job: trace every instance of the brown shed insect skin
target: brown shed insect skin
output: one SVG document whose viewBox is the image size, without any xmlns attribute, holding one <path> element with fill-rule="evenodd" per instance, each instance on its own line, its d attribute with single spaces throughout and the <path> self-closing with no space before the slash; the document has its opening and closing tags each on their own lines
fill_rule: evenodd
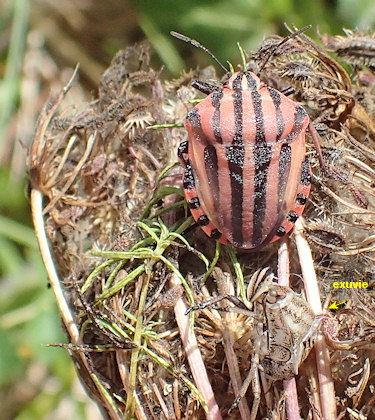
<svg viewBox="0 0 375 420">
<path fill-rule="evenodd" d="M 260 386 L 257 370 L 261 369 L 271 382 L 290 378 L 298 374 L 299 367 L 308 355 L 320 330 L 321 319 L 315 316 L 307 302 L 290 288 L 285 286 L 280 286 L 273 281 L 273 274 L 269 268 L 263 268 L 255 272 L 251 278 L 246 292 L 250 303 L 248 307 L 238 297 L 230 295 L 222 295 L 189 308 L 187 312 L 204 309 L 214 305 L 221 301 L 226 300 L 232 303 L 234 307 L 214 307 L 218 310 L 237 312 L 252 317 L 256 321 L 251 340 L 253 349 L 251 368 L 238 395 L 235 400 L 230 410 L 231 411 L 238 405 L 241 399 L 245 394 L 249 385 L 252 384 L 254 400 L 251 418 L 255 418 L 260 397 Z"/>
<path fill-rule="evenodd" d="M 178 154 L 185 168 L 183 185 L 187 201 L 193 217 L 207 235 L 223 243 L 230 243 L 239 248 L 252 249 L 274 241 L 290 232 L 297 218 L 302 214 L 310 189 L 310 167 L 305 155 L 306 130 L 308 130 L 320 155 L 319 138 L 304 108 L 280 92 L 266 85 L 252 72 L 246 71 L 233 74 L 223 85 L 221 89 L 213 87 L 207 97 L 197 105 L 188 113 L 185 123 L 189 141 L 181 143 Z M 194 86 L 207 94 L 210 90 L 208 85 L 195 82 Z"/>
</svg>

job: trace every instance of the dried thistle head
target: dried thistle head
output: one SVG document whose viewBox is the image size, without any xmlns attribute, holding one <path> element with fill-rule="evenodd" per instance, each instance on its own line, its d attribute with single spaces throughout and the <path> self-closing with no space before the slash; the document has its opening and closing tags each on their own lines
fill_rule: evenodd
<svg viewBox="0 0 375 420">
<path fill-rule="evenodd" d="M 375 33 L 370 30 L 362 32 L 344 29 L 345 36 L 335 36 L 323 35 L 322 40 L 327 49 L 336 53 L 344 61 L 350 64 L 361 66 L 366 66 L 371 68 L 375 68 Z"/>
<path fill-rule="evenodd" d="M 79 112 L 66 114 L 63 109 L 64 92 L 52 99 L 41 116 L 29 158 L 33 210 L 39 225 L 40 239 L 47 232 L 50 247 L 43 247 L 45 259 L 56 263 L 52 284 L 57 293 L 61 312 L 71 345 L 69 349 L 88 388 L 110 418 L 147 418 L 161 412 L 166 417 L 183 412 L 190 419 L 205 419 L 204 400 L 211 401 L 192 381 L 192 369 L 187 362 L 190 356 L 184 340 L 190 330 L 189 318 L 184 315 L 186 303 L 206 299 L 221 293 L 235 294 L 241 282 L 263 265 L 277 270 L 276 248 L 271 246 L 252 254 L 219 249 L 201 231 L 192 228 L 181 190 L 181 170 L 176 164 L 178 143 L 187 136 L 181 127 L 163 128 L 157 125 L 181 123 L 197 94 L 189 85 L 194 77 L 209 80 L 216 77 L 211 68 L 185 73 L 178 79 L 163 81 L 160 73 L 149 67 L 149 48 L 142 44 L 118 53 L 100 82 L 98 99 Z M 295 98 L 306 106 L 322 137 L 322 145 L 328 171 L 325 175 L 318 169 L 313 149 L 308 145 L 308 152 L 313 168 L 313 188 L 305 214 L 307 235 L 311 243 L 323 295 L 329 296 L 331 282 L 347 276 L 355 279 L 369 276 L 369 267 L 374 258 L 374 236 L 370 234 L 374 226 L 374 130 L 371 111 L 373 92 L 364 101 L 364 94 L 339 63 L 307 36 L 303 35 L 284 44 L 268 62 L 261 77 L 279 90 L 293 86 Z M 228 350 L 238 357 L 240 371 L 247 372 L 253 352 L 252 331 L 256 320 L 242 314 L 228 314 L 222 318 L 215 309 L 196 314 L 194 335 L 197 345 L 187 342 L 194 349 L 201 349 L 201 358 L 193 359 L 197 365 L 203 361 L 215 396 L 221 407 L 229 407 L 235 395 L 229 384 L 233 382 L 228 367 Z M 365 359 L 354 343 L 359 337 L 363 349 L 368 344 L 365 333 L 371 331 L 365 305 L 372 308 L 373 302 L 349 295 L 350 325 L 345 325 L 345 314 L 333 314 L 338 323 L 338 340 L 352 339 L 351 351 L 358 371 Z M 336 378 L 341 387 L 338 396 L 341 410 L 357 410 L 358 405 L 349 389 L 349 352 L 345 354 L 345 363 L 340 364 L 340 352 L 333 353 Z M 307 418 L 316 408 L 311 402 L 315 391 L 304 392 L 314 375 L 301 374 L 298 382 L 303 416 Z M 260 405 L 260 416 L 283 405 L 280 380 L 271 386 L 275 404 L 270 408 L 262 397 Z M 280 37 L 273 37 L 264 43 L 254 57 L 260 64 L 279 41 Z M 300 264 L 292 250 L 291 269 L 294 279 L 299 278 Z M 366 386 L 363 395 L 370 395 Z"/>
</svg>

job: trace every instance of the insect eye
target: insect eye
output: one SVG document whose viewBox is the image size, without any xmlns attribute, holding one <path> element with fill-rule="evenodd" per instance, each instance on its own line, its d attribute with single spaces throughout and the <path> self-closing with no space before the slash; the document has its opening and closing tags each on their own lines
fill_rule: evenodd
<svg viewBox="0 0 375 420">
<path fill-rule="evenodd" d="M 267 302 L 272 304 L 277 302 L 277 300 L 278 294 L 276 290 L 270 290 L 268 293 L 267 298 Z"/>
</svg>

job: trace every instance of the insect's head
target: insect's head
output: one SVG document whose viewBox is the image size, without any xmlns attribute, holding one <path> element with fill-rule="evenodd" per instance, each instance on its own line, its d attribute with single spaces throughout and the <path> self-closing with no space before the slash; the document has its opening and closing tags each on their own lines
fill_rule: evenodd
<svg viewBox="0 0 375 420">
<path fill-rule="evenodd" d="M 260 89 L 261 82 L 258 76 L 252 72 L 248 71 L 243 71 L 241 72 L 236 72 L 224 83 L 223 88 L 227 87 L 232 90 L 247 90 L 256 91 Z"/>
<path fill-rule="evenodd" d="M 234 72 L 232 65 L 231 68 L 231 75 L 228 80 L 224 83 L 223 87 L 226 87 L 232 90 L 245 90 L 258 91 L 260 87 L 261 82 L 258 76 L 252 72 L 246 70 L 247 68 L 246 56 L 240 44 L 237 43 L 240 53 L 242 60 L 242 67 L 243 71 L 239 72 Z"/>
</svg>

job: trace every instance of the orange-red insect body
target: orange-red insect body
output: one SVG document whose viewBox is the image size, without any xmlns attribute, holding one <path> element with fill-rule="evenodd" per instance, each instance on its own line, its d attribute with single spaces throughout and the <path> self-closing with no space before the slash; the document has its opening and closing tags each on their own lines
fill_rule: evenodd
<svg viewBox="0 0 375 420">
<path fill-rule="evenodd" d="M 221 89 L 201 82 L 195 82 L 195 88 L 210 94 L 188 113 L 185 124 L 189 140 L 180 144 L 179 155 L 185 167 L 183 184 L 187 201 L 193 217 L 207 235 L 223 243 L 230 243 L 237 247 L 251 249 L 273 242 L 290 231 L 298 217 L 302 214 L 310 189 L 310 167 L 305 155 L 306 129 L 310 132 L 318 149 L 318 135 L 311 125 L 308 115 L 304 108 L 280 92 L 262 83 L 254 73 L 247 71 L 234 73 Z"/>
</svg>

